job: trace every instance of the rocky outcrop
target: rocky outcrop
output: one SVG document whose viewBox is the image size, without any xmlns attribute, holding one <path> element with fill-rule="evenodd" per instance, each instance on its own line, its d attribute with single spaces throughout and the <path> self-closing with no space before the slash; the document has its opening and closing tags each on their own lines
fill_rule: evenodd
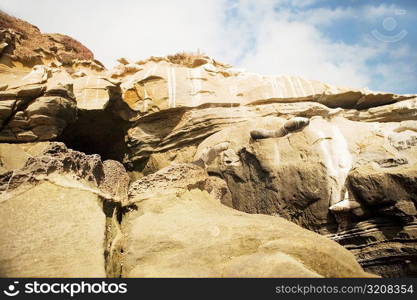
<svg viewBox="0 0 417 300">
<path fill-rule="evenodd" d="M 342 246 L 351 251 L 365 270 L 386 277 L 417 276 L 416 240 L 417 95 L 400 95 L 339 87 L 291 76 L 264 76 L 235 69 L 200 53 L 155 57 L 134 63 L 123 57 L 115 68 L 107 71 L 82 45 L 65 36 L 41 34 L 37 28 L 20 20 L 0 14 L 0 224 L 4 229 L 0 237 L 0 276 L 92 276 L 271 277 L 293 276 L 320 277 L 355 277 L 368 276 Z M 51 248 L 44 252 L 45 243 Z"/>
<path fill-rule="evenodd" d="M 339 231 L 329 236 L 337 241 L 353 252 L 364 267 L 371 272 L 381 273 L 390 277 L 416 276 L 417 262 L 416 258 L 417 236 L 416 209 L 417 166 L 408 164 L 403 160 L 380 160 L 378 164 L 365 165 L 355 169 L 348 175 L 348 185 L 360 205 L 335 212 L 339 223 Z"/>
<path fill-rule="evenodd" d="M 122 60 L 120 65 L 110 72 L 110 76 L 120 80 L 124 99 L 131 109 L 146 114 L 164 109 L 184 106 L 193 107 L 209 103 L 261 104 L 271 101 L 286 102 L 295 102 L 306 101 L 320 103 L 332 108 L 339 107 L 347 109 L 363 109 L 393 103 L 413 97 L 411 96 L 401 96 L 388 93 L 373 92 L 366 89 L 360 90 L 353 90 L 349 88 L 337 87 L 316 81 L 306 80 L 302 78 L 290 76 L 263 76 L 232 68 L 201 54 L 181 54 L 176 58 L 153 58 L 135 63 Z"/>
<path fill-rule="evenodd" d="M 260 215 L 251 215 L 236 211 L 220 204 L 220 200 L 225 198 L 217 184 L 210 184 L 211 178 L 207 176 L 202 168 L 191 164 L 180 164 L 165 168 L 133 183 L 129 191 L 129 203 L 136 205 L 122 219 L 122 233 L 129 238 L 123 242 L 122 275 L 126 277 L 310 277 L 361 277 L 370 275 L 363 272 L 351 254 L 332 241 L 301 228 L 279 217 Z"/>
<path fill-rule="evenodd" d="M 286 121 L 273 117 L 250 121 L 233 128 L 227 128 L 209 137 L 199 145 L 195 158 L 211 147 L 221 144 L 228 143 L 230 147 L 218 155 L 206 169 L 212 174 L 225 179 L 232 195 L 233 208 L 252 213 L 260 213 L 283 216 L 302 226 L 327 235 L 353 251 L 367 270 L 386 276 L 414 276 L 416 268 L 415 252 L 416 244 L 415 219 L 416 221 L 415 194 L 416 149 L 413 142 L 415 133 L 409 130 L 403 131 L 402 123 L 367 123 L 351 121 L 338 116 L 326 120 L 321 117 L 310 118 L 310 124 L 300 132 L 295 132 L 283 137 L 258 140 L 251 140 L 250 133 L 253 128 L 265 128 L 270 130 L 281 127 Z M 408 121 L 408 128 L 415 123 Z M 398 135 L 398 131 L 402 132 L 403 136 Z"/>
<path fill-rule="evenodd" d="M 31 72 L 8 88 L 0 92 L 1 106 L 0 122 L 1 126 L 0 135 L 0 141 L 5 142 L 26 142 L 51 140 L 57 138 L 66 126 L 75 121 L 76 117 L 76 102 L 72 90 L 72 85 L 61 71 L 43 66 L 35 66 Z"/>
<path fill-rule="evenodd" d="M 344 244 L 338 236 L 348 228 L 357 232 L 349 242 L 356 241 L 357 255 L 363 265 L 368 266 L 370 271 L 386 276 L 415 276 L 415 256 L 411 250 L 415 248 L 415 239 L 411 233 L 406 241 L 399 242 L 398 254 L 390 256 L 392 243 L 402 238 L 383 235 L 376 224 L 375 230 L 380 233 L 381 247 L 385 250 L 379 252 L 371 251 L 363 260 L 360 253 L 365 253 L 371 245 L 366 238 L 360 238 L 363 221 L 374 222 L 374 217 L 390 222 L 400 235 L 404 226 L 413 226 L 412 210 L 406 223 L 391 220 L 386 214 L 379 213 L 378 207 L 383 208 L 386 204 L 377 202 L 366 209 L 377 212 L 373 218 L 363 214 L 360 219 L 355 214 L 369 205 L 361 200 L 355 191 L 358 182 L 351 184 L 351 176 L 361 168 L 370 164 L 383 171 L 415 168 L 415 131 L 416 121 L 412 120 L 412 108 L 402 110 L 411 120 L 405 121 L 397 110 L 391 110 L 392 105 L 381 106 L 376 110 L 360 111 L 331 109 L 315 103 L 271 103 L 253 106 L 227 107 L 222 106 L 167 110 L 142 118 L 128 133 L 132 153 L 130 157 L 145 174 L 151 173 L 174 162 L 203 161 L 210 175 L 225 179 L 232 194 L 232 207 L 246 212 L 279 215 L 307 228 L 330 236 Z M 251 132 L 256 129 L 275 131 L 282 127 L 293 116 L 309 118 L 310 124 L 301 130 L 284 136 L 257 140 L 251 139 Z M 404 193 L 413 195 L 412 183 L 402 187 L 402 193 L 387 193 L 385 186 L 393 186 L 389 181 L 374 185 L 368 184 L 364 189 L 379 191 L 381 200 L 384 196 L 392 203 L 404 199 Z M 364 114 L 374 112 L 389 121 L 395 119 L 402 122 L 368 122 Z M 216 153 L 214 158 L 202 159 Z M 168 127 L 166 119 L 173 123 Z M 228 199 L 224 204 L 231 205 Z M 364 116 L 359 121 L 358 115 Z M 228 145 L 225 150 L 222 145 Z"/>
<path fill-rule="evenodd" d="M 209 177 L 204 168 L 193 164 L 174 165 L 132 183 L 128 193 L 128 178 L 124 169 L 118 162 L 110 161 L 101 162 L 97 155 L 87 155 L 67 149 L 62 143 L 44 143 L 18 145 L 1 144 L 3 172 L 0 176 L 0 215 L 2 222 L 0 257 L 1 264 L 0 277 L 22 276 L 37 277 L 102 277 L 106 276 L 141 277 L 310 277 L 368 277 L 350 253 L 334 242 L 282 219 L 275 217 L 248 215 L 223 206 L 220 201 L 230 197 L 225 183 L 217 178 Z M 290 237 L 284 234 L 289 230 L 294 234 Z M 321 246 L 312 249 L 311 242 Z M 256 268 L 260 264 L 265 264 L 266 268 Z M 177 259 L 172 262 L 171 255 L 176 255 Z M 14 149 L 19 150 L 12 154 L 8 150 Z M 313 257 L 311 251 L 318 257 Z"/>
<path fill-rule="evenodd" d="M 56 34 L 42 34 L 38 28 L 22 20 L 9 15 L 0 11 L 0 44 L 2 45 L 0 54 L 2 54 L 1 61 L 11 63 L 19 61 L 29 65 L 42 64 L 51 61 L 55 61 L 56 63 L 67 64 L 76 59 L 83 60 L 90 60 L 94 59 L 93 53 L 79 42 L 66 35 Z"/>
<path fill-rule="evenodd" d="M 116 208 L 126 200 L 118 195 L 127 195 L 126 177 L 120 176 L 115 169 L 120 163 L 108 161 L 103 164 L 97 155 L 88 156 L 82 153 L 69 150 L 61 143 L 45 143 L 19 146 L 20 150 L 8 155 L 2 151 L 2 166 L 7 170 L 0 175 L 0 216 L 2 231 L 0 238 L 0 277 L 103 277 L 112 272 L 108 266 L 113 247 L 111 233 L 117 230 L 117 220 Z M 17 147 L 15 146 L 0 144 L 1 151 Z M 9 156 L 15 162 L 4 164 L 3 160 Z"/>
</svg>

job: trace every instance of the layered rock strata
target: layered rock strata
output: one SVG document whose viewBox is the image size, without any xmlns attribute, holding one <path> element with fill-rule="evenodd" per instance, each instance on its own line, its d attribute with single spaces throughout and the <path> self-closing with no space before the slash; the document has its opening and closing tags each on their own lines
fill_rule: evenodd
<svg viewBox="0 0 417 300">
<path fill-rule="evenodd" d="M 124 59 L 113 70 L 106 70 L 83 45 L 64 36 L 42 34 L 35 26 L 1 13 L 0 24 L 0 221 L 4 233 L 0 234 L 0 276 L 95 277 L 111 276 L 250 277 L 352 277 L 371 276 L 362 270 L 349 253 L 330 239 L 349 249 L 365 270 L 386 277 L 417 276 L 416 238 L 417 97 L 335 86 L 291 76 L 264 76 L 235 69 L 201 54 L 180 54 L 134 62 Z"/>
</svg>

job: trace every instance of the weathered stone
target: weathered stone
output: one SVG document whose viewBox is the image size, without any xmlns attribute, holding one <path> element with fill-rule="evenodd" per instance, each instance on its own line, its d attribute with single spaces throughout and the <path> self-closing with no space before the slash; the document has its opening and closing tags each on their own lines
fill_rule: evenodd
<svg viewBox="0 0 417 300">
<path fill-rule="evenodd" d="M 0 144 L 0 173 L 2 173 L 19 169 L 22 169 L 30 158 L 38 155 L 44 151 L 46 147 L 50 146 L 50 142 L 40 142 L 36 143 L 11 144 L 3 143 Z"/>
<path fill-rule="evenodd" d="M 124 200 L 119 197 L 121 187 L 125 182 L 126 173 L 121 169 L 115 172 L 114 164 L 110 162 L 102 164 L 98 156 L 88 156 L 79 152 L 66 149 L 64 145 L 59 143 L 44 143 L 19 146 L 11 145 L 7 147 L 1 146 L 0 150 L 14 150 L 17 156 L 0 154 L 6 171 L 0 175 L 0 222 L 2 230 L 0 237 L 0 276 L 5 277 L 93 277 L 119 276 L 114 270 L 110 273 L 111 256 L 106 254 L 112 249 L 113 241 L 110 233 L 117 230 L 116 212 L 117 204 Z M 108 185 L 109 181 L 113 182 L 114 186 Z M 113 171 L 108 170 L 113 164 Z"/>
<path fill-rule="evenodd" d="M 102 110 L 106 108 L 109 104 L 112 96 L 111 92 L 116 89 L 115 85 L 105 79 L 98 76 L 91 75 L 77 78 L 73 81 L 74 85 L 74 93 L 77 100 L 77 107 L 81 109 L 92 110 Z"/>
<path fill-rule="evenodd" d="M 76 107 L 74 101 L 65 98 L 54 96 L 43 96 L 29 102 L 26 106 L 18 107 L 11 111 L 8 117 L 3 122 L 3 127 L 0 133 L 0 140 L 6 142 L 15 142 L 13 141 L 29 142 L 37 140 L 42 141 L 51 140 L 57 138 L 65 127 L 76 120 Z M 11 136 L 9 135 L 7 129 L 14 134 Z"/>
<path fill-rule="evenodd" d="M 110 71 L 94 59 L 90 51 L 71 38 L 57 34 L 44 35 L 28 23 L 0 13 L 0 72 L 0 205 L 1 223 L 4 233 L 0 238 L 0 273 L 6 276 L 205 276 L 366 276 L 353 259 L 334 244 L 285 221 L 281 217 L 334 239 L 351 251 L 366 270 L 385 276 L 416 276 L 416 229 L 417 95 L 399 95 L 333 86 L 292 76 L 264 76 L 239 70 L 203 55 L 183 53 L 136 62 L 120 58 L 120 64 Z M 64 142 L 68 147 L 91 155 L 69 150 L 54 140 Z M 309 248 L 314 243 L 317 255 L 310 255 Z M 46 252 L 42 243 L 53 246 Z M 260 271 L 255 268 L 261 263 L 266 267 Z M 91 268 L 85 267 L 91 259 Z"/>
<path fill-rule="evenodd" d="M 177 59 L 168 58 L 152 58 L 136 64 L 129 63 L 125 60 L 110 73 L 112 77 L 120 78 L 124 99 L 131 109 L 145 113 L 153 112 L 163 109 L 185 106 L 194 107 L 207 103 L 220 103 L 225 102 L 242 104 L 257 103 L 272 100 L 284 102 L 309 101 L 320 103 L 332 108 L 336 107 L 361 109 L 384 105 L 411 98 L 413 96 L 400 96 L 389 93 L 376 93 L 366 89 L 358 90 L 332 86 L 319 82 L 291 76 L 263 76 L 234 69 L 227 65 L 219 63 L 208 57 L 200 55 L 184 55 Z"/>
<path fill-rule="evenodd" d="M 416 152 L 414 144 L 404 142 L 402 148 L 392 142 L 394 137 L 405 134 L 405 130 L 397 133 L 399 124 L 391 123 L 386 124 L 354 122 L 336 116 L 328 120 L 318 117 L 311 118 L 309 125 L 299 132 L 294 132 L 285 136 L 261 140 L 251 141 L 250 137 L 252 128 L 264 128 L 270 131 L 283 125 L 284 119 L 270 117 L 255 119 L 217 132 L 199 144 L 195 158 L 217 145 L 228 143 L 229 149 L 221 152 L 206 166 L 209 173 L 224 178 L 232 195 L 232 207 L 250 213 L 262 213 L 282 216 L 305 227 L 325 234 L 331 232 L 334 238 L 342 244 L 355 243 L 355 247 L 349 246 L 368 270 L 387 276 L 413 276 L 415 253 L 411 250 L 395 250 L 391 263 L 392 272 L 383 266 L 387 264 L 391 243 L 395 239 L 389 237 L 379 238 L 381 251 L 372 252 L 373 247 L 365 238 L 361 239 L 361 227 L 356 227 L 357 222 L 372 222 L 377 219 L 389 224 L 393 230 L 400 229 L 404 226 L 409 229 L 406 233 L 413 239 L 412 227 L 415 221 L 415 175 Z M 408 265 L 402 264 L 395 258 L 402 255 L 407 255 Z M 357 229 L 351 241 L 348 233 Z M 411 248 L 416 246 L 410 241 Z M 335 232 L 340 232 L 342 238 Z M 369 233 L 363 232 L 364 237 Z"/>
<path fill-rule="evenodd" d="M 127 238 L 123 242 L 122 277 L 129 277 L 347 277 L 366 277 L 371 275 L 363 272 L 351 254 L 335 243 L 319 235 L 301 228 L 279 217 L 259 215 L 249 215 L 223 206 L 200 185 L 205 176 L 201 168 L 189 164 L 172 166 L 133 183 L 129 193 L 129 203 L 135 204 L 135 209 L 128 212 L 124 217 L 122 223 L 122 232 Z"/>
<path fill-rule="evenodd" d="M 2 27 L 0 31 L 0 43 L 6 43 L 9 47 L 1 49 L 0 53 L 3 57 L 26 64 L 46 64 L 51 61 L 57 64 L 68 63 L 75 59 L 93 59 L 93 55 L 91 51 L 75 40 L 68 36 L 57 34 L 42 34 L 37 27 L 30 24 L 24 21 L 1 12 L 0 17 Z"/>
<path fill-rule="evenodd" d="M 360 202 L 370 206 L 379 205 L 401 201 L 417 202 L 417 165 L 403 167 L 399 169 L 379 169 L 371 165 L 368 165 L 354 169 L 349 175 L 348 180 L 351 190 Z"/>
</svg>

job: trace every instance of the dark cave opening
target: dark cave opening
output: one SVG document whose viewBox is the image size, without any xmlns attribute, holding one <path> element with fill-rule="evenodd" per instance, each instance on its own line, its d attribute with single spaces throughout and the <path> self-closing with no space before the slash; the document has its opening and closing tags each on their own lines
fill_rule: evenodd
<svg viewBox="0 0 417 300">
<path fill-rule="evenodd" d="M 78 110 L 78 118 L 76 122 L 66 127 L 58 140 L 59 141 L 64 143 L 68 148 L 88 154 L 99 154 L 103 161 L 109 159 L 115 160 L 122 162 L 127 149 L 125 141 L 125 137 L 128 127 L 128 123 L 119 117 L 116 116 L 112 113 L 105 110 Z"/>
</svg>

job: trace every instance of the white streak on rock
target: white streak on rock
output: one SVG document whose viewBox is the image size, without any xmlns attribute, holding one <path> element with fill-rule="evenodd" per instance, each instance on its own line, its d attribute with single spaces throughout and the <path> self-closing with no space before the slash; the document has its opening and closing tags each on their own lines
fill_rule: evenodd
<svg viewBox="0 0 417 300">
<path fill-rule="evenodd" d="M 345 184 L 346 179 L 352 165 L 352 159 L 346 140 L 338 128 L 338 127 L 330 123 L 325 127 L 330 128 L 330 132 L 327 133 L 320 129 L 314 133 L 319 138 L 319 146 L 323 156 L 323 160 L 328 172 L 328 176 L 334 179 L 335 183 L 332 187 L 330 205 L 333 205 L 342 200 L 342 190 Z M 320 126 L 324 126 L 321 123 Z"/>
<path fill-rule="evenodd" d="M 336 212 L 346 212 L 359 207 L 361 206 L 360 203 L 359 203 L 355 201 L 350 201 L 349 199 L 345 199 L 345 200 L 339 202 L 329 207 L 329 210 Z"/>
<path fill-rule="evenodd" d="M 279 98 L 284 98 L 284 90 L 283 86 L 276 76 L 274 76 L 274 80 L 273 78 L 276 87 L 279 92 L 280 93 L 276 96 Z"/>
<path fill-rule="evenodd" d="M 289 85 L 291 89 L 291 91 L 289 95 L 286 96 L 288 97 L 295 97 L 296 95 L 296 91 L 291 77 L 287 76 L 284 76 L 284 77 L 288 82 Z"/>
<path fill-rule="evenodd" d="M 142 80 L 147 78 L 155 73 L 156 69 L 158 66 L 156 63 L 153 67 L 148 69 L 142 79 Z"/>
<path fill-rule="evenodd" d="M 171 73 L 171 80 L 172 80 L 171 84 L 172 88 L 172 107 L 175 108 L 176 106 L 176 82 L 175 69 L 171 67 L 170 69 Z"/>
<path fill-rule="evenodd" d="M 192 106 L 198 106 L 201 102 L 201 96 L 200 92 L 202 88 L 201 77 L 201 67 L 197 67 L 190 70 L 190 74 L 192 90 Z"/>
<path fill-rule="evenodd" d="M 100 79 L 96 78 L 96 87 L 95 85 L 96 91 L 96 95 L 94 101 L 94 102 L 98 103 L 99 102 L 98 98 L 99 100 L 99 87 L 98 89 L 99 85 L 99 80 Z"/>
<path fill-rule="evenodd" d="M 311 82 L 313 81 L 307 80 L 303 80 L 308 83 L 311 89 L 311 95 L 315 95 L 316 94 L 313 83 Z"/>
<path fill-rule="evenodd" d="M 300 79 L 301 78 L 296 77 L 295 80 L 297 84 L 297 85 L 299 88 L 300 93 L 296 96 L 306 96 L 306 94 L 303 88 L 302 83 Z"/>
<path fill-rule="evenodd" d="M 172 85 L 171 68 L 173 67 L 169 67 L 168 69 L 167 67 L 167 79 L 168 97 L 168 107 L 170 108 L 172 107 L 173 97 Z"/>
<path fill-rule="evenodd" d="M 274 79 L 274 77 L 270 76 L 272 77 L 268 77 L 268 80 L 270 84 L 271 88 L 272 97 L 270 98 L 278 98 L 278 90 L 276 82 Z"/>
</svg>

